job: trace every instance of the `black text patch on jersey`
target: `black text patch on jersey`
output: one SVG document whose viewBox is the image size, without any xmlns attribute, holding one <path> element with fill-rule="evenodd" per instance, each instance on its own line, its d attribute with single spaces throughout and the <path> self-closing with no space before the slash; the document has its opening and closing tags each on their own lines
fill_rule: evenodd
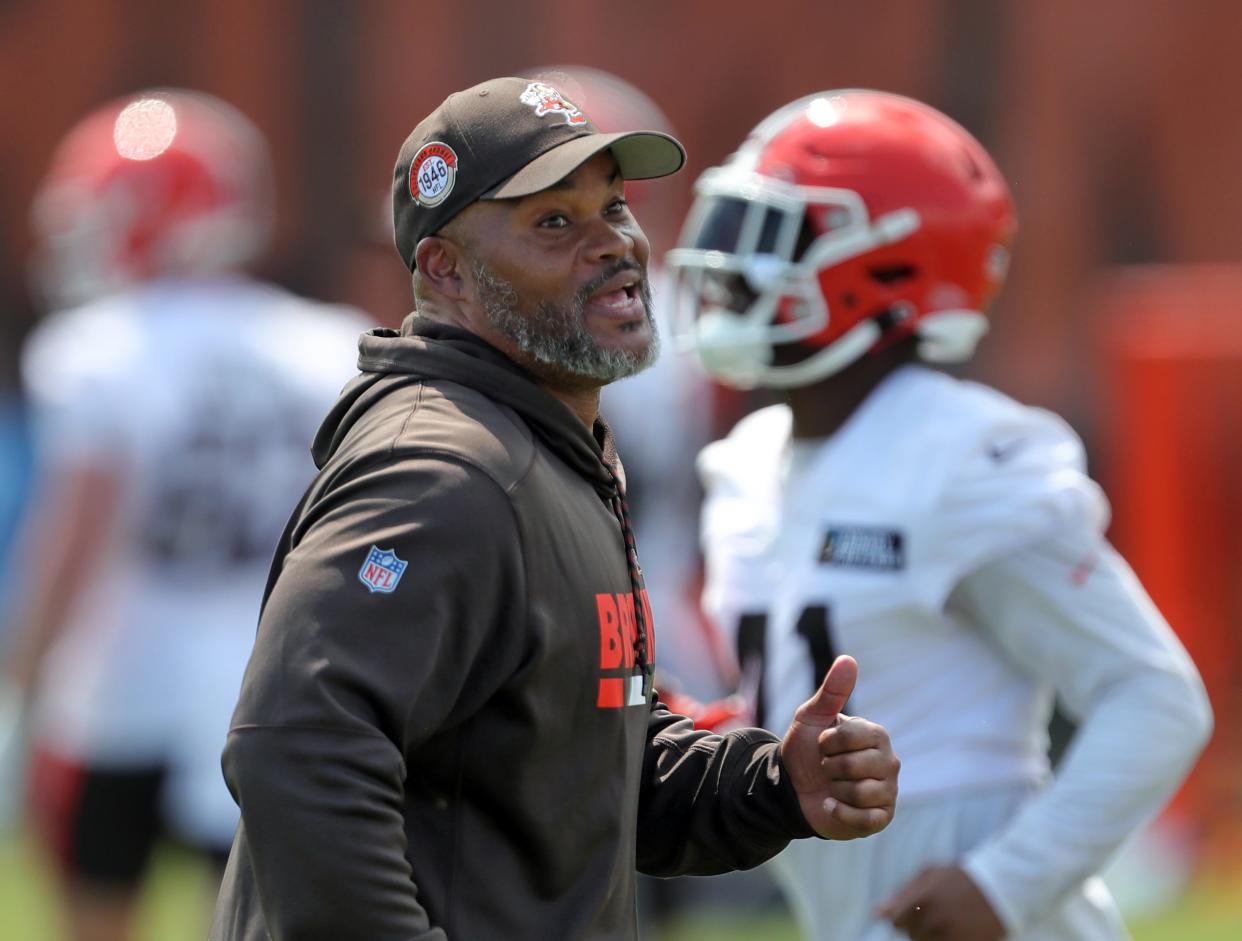
<svg viewBox="0 0 1242 941">
<path fill-rule="evenodd" d="M 828 529 L 819 556 L 820 563 L 846 567 L 893 571 L 905 568 L 904 536 L 900 531 L 876 527 L 852 526 L 834 526 Z"/>
</svg>

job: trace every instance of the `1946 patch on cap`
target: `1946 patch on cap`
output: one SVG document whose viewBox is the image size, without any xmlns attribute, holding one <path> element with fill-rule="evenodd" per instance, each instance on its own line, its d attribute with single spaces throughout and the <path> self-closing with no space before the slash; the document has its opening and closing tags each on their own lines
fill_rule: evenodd
<svg viewBox="0 0 1242 941">
<path fill-rule="evenodd" d="M 410 194 L 421 207 L 433 207 L 443 202 L 452 191 L 457 176 L 458 158 L 453 149 L 446 144 L 438 141 L 427 144 L 416 154 L 411 163 L 409 177 Z"/>
</svg>

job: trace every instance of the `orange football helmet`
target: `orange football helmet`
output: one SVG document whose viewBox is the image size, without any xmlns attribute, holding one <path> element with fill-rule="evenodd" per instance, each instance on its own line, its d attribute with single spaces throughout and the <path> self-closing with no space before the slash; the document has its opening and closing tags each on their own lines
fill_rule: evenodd
<svg viewBox="0 0 1242 941">
<path fill-rule="evenodd" d="M 826 91 L 788 104 L 760 123 L 726 164 L 703 173 L 677 249 L 666 257 L 678 276 L 677 302 L 683 344 L 695 349 L 709 371 L 726 383 L 741 388 L 806 386 L 905 336 L 918 335 L 920 356 L 933 362 L 968 359 L 987 326 L 985 307 L 1003 282 L 1016 221 L 1009 189 L 991 157 L 967 131 L 935 109 L 904 97 L 874 90 Z"/>
<path fill-rule="evenodd" d="M 167 89 L 144 92 L 104 105 L 77 124 L 58 147 L 33 208 L 34 224 L 40 243 L 37 264 L 40 285 L 56 304 L 79 303 L 134 283 L 161 277 L 193 275 L 231 268 L 252 259 L 266 244 L 272 221 L 270 160 L 261 134 L 238 110 L 203 93 Z"/>
</svg>

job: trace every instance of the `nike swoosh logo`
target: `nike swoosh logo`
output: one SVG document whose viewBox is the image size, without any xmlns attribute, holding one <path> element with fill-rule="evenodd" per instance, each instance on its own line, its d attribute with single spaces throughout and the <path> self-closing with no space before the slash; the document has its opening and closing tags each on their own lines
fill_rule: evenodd
<svg viewBox="0 0 1242 941">
<path fill-rule="evenodd" d="M 988 454 L 996 463 L 1003 463 L 1010 458 L 1026 444 L 1026 438 L 1021 438 L 1002 444 L 995 443 L 989 446 Z"/>
</svg>

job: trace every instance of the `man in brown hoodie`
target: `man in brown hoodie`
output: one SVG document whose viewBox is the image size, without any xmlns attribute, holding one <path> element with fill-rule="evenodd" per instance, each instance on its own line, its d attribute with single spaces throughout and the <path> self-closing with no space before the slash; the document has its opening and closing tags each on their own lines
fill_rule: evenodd
<svg viewBox="0 0 1242 941">
<path fill-rule="evenodd" d="M 313 444 L 319 472 L 280 543 L 224 761 L 225 774 L 243 812 L 212 929 L 212 941 L 427 941 L 447 939 L 635 939 L 635 869 L 658 875 L 708 874 L 758 865 L 796 838 L 852 839 L 880 831 L 893 816 L 898 762 L 881 726 L 841 714 L 857 673 L 852 659 L 840 657 L 782 739 L 754 728 L 719 736 L 697 731 L 657 701 L 651 687 L 656 635 L 625 505 L 624 473 L 598 409 L 600 387 L 650 365 L 657 351 L 646 282 L 647 241 L 625 205 L 622 182 L 676 172 L 685 156 L 675 139 L 653 132 L 599 134 L 575 104 L 544 83 L 503 77 L 450 96 L 406 140 L 396 166 L 394 206 L 397 249 L 413 273 L 418 308 L 398 332 L 377 330 L 361 338 L 360 376 L 346 388 Z"/>
</svg>

